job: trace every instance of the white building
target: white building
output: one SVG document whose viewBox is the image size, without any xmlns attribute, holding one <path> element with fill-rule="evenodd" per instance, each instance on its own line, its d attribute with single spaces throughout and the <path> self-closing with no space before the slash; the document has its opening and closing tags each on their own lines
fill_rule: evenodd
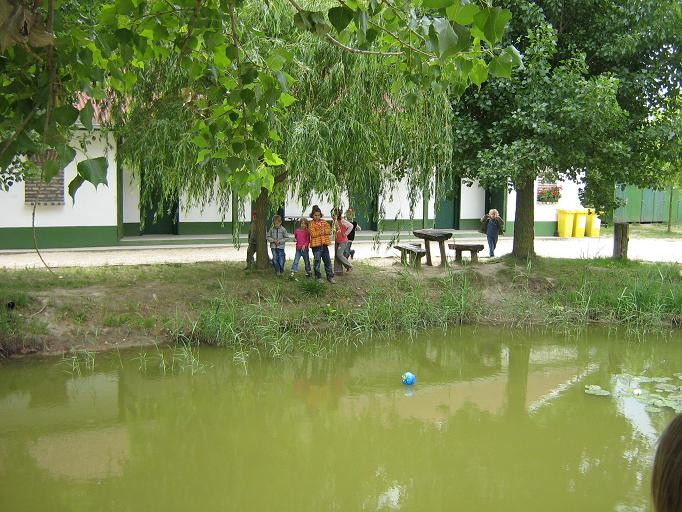
<svg viewBox="0 0 682 512">
<path fill-rule="evenodd" d="M 140 182 L 116 160 L 116 143 L 112 136 L 96 132 L 86 135 L 85 151 L 79 151 L 75 160 L 48 186 L 41 185 L 35 219 L 39 248 L 110 246 L 124 245 L 134 240 L 143 242 L 145 234 L 187 235 L 232 233 L 232 205 L 222 209 L 216 203 L 209 203 L 203 208 L 185 207 L 181 196 L 176 212 L 152 222 L 147 222 L 141 232 L 140 211 Z M 515 211 L 515 192 L 489 192 L 475 184 L 461 184 L 436 205 L 433 199 L 419 200 L 411 212 L 406 183 L 400 183 L 376 200 L 376 207 L 385 214 L 380 226 L 385 232 L 404 231 L 425 227 L 433 227 L 466 230 L 477 229 L 482 215 L 491 207 L 497 207 L 507 222 L 507 235 L 512 234 Z M 31 220 L 36 186 L 21 182 L 14 185 L 7 191 L 0 191 L 0 249 L 28 249 L 33 247 Z M 536 235 L 555 235 L 557 227 L 557 208 L 579 208 L 578 185 L 563 181 L 560 201 L 553 204 L 535 203 Z M 66 188 L 76 174 L 76 161 L 105 155 L 108 161 L 107 186 L 100 185 L 97 189 L 86 181 L 78 191 L 74 203 Z M 286 216 L 297 216 L 310 211 L 311 204 L 318 204 L 327 215 L 333 206 L 325 198 L 313 197 L 310 204 L 299 204 L 291 191 L 283 209 Z M 356 208 L 360 225 L 367 229 L 375 228 L 361 208 Z M 248 229 L 251 208 L 247 205 L 238 215 L 244 229 Z M 347 198 L 342 198 L 344 205 L 348 205 Z"/>
</svg>

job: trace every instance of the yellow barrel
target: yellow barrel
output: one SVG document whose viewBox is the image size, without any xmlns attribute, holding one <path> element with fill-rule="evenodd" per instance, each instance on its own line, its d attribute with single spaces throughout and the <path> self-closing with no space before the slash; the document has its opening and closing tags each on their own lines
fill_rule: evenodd
<svg viewBox="0 0 682 512">
<path fill-rule="evenodd" d="M 573 233 L 573 237 L 584 237 L 586 228 L 588 209 L 577 209 L 573 210 L 574 214 Z"/>
<path fill-rule="evenodd" d="M 571 237 L 572 235 L 574 220 L 574 211 L 572 210 L 558 209 L 558 237 Z"/>
<path fill-rule="evenodd" d="M 600 237 L 600 229 L 601 221 L 596 211 L 594 210 L 589 210 L 587 216 L 585 232 L 585 235 L 589 237 Z"/>
</svg>

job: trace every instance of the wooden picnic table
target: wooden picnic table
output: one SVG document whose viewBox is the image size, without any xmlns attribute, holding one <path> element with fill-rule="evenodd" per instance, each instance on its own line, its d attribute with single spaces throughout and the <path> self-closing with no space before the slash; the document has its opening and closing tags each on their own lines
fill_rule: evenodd
<svg viewBox="0 0 682 512">
<path fill-rule="evenodd" d="M 429 242 L 438 242 L 440 251 L 441 261 L 440 266 L 447 266 L 447 258 L 445 250 L 445 241 L 451 238 L 453 234 L 451 231 L 439 229 L 422 229 L 418 230 L 414 230 L 412 235 L 425 241 L 426 257 L 427 258 L 426 265 L 433 266 L 432 262 Z"/>
</svg>

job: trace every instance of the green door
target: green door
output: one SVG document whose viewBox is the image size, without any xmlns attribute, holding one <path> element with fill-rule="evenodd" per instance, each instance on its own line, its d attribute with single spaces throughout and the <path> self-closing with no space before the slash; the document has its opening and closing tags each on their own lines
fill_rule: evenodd
<svg viewBox="0 0 682 512">
<path fill-rule="evenodd" d="M 505 208 L 506 188 L 495 188 L 493 189 L 486 189 L 485 194 L 485 209 L 481 216 L 487 213 L 492 209 L 497 209 L 499 214 L 502 219 L 506 219 L 505 212 Z"/>
<path fill-rule="evenodd" d="M 158 206 L 162 204 L 162 192 L 160 186 L 153 187 L 150 203 L 140 203 L 140 215 L 145 221 L 140 234 L 177 234 L 179 202 L 177 195 L 174 199 L 165 201 L 166 208 L 160 211 Z M 143 171 L 141 174 L 141 180 L 145 179 Z"/>
<path fill-rule="evenodd" d="M 460 197 L 461 183 L 458 179 L 452 189 L 440 201 L 436 211 L 435 228 L 442 229 L 459 229 Z"/>
</svg>

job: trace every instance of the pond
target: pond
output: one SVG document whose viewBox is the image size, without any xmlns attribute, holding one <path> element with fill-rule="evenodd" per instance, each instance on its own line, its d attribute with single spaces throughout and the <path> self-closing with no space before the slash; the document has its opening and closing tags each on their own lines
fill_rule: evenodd
<svg viewBox="0 0 682 512">
<path fill-rule="evenodd" d="M 590 330 L 577 336 L 484 328 L 421 332 L 415 339 L 374 340 L 358 348 L 348 348 L 327 359 L 304 354 L 273 360 L 252 355 L 246 368 L 225 349 L 200 348 L 198 362 L 188 363 L 187 355 L 164 353 L 165 373 L 156 350 L 98 354 L 93 362 L 78 365 L 52 358 L 3 361 L 0 370 L 0 503 L 5 511 L 126 511 L 173 510 L 230 511 L 476 510 L 629 511 L 649 510 L 649 477 L 656 438 L 675 412 L 665 405 L 675 402 L 682 356 L 682 335 L 639 339 L 607 330 Z M 416 373 L 417 385 L 408 388 L 399 381 L 405 369 Z M 655 405 L 659 383 L 667 384 L 668 402 Z M 585 394 L 585 385 L 601 386 L 610 396 Z"/>
</svg>

